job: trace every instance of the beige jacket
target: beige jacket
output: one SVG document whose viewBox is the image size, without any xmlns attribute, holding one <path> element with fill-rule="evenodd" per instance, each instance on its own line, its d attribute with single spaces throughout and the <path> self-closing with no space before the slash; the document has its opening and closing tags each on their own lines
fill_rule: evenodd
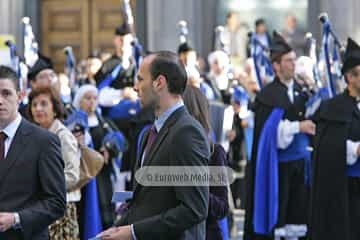
<svg viewBox="0 0 360 240">
<path fill-rule="evenodd" d="M 76 139 L 70 131 L 60 121 L 56 119 L 48 130 L 54 133 L 59 137 L 61 144 L 61 149 L 62 155 L 65 165 L 65 169 L 64 169 L 66 185 L 67 189 L 72 187 L 79 181 L 80 177 L 80 161 L 81 153 Z M 81 196 L 80 189 L 72 192 L 67 192 L 67 202 L 76 202 L 80 200 Z"/>
</svg>

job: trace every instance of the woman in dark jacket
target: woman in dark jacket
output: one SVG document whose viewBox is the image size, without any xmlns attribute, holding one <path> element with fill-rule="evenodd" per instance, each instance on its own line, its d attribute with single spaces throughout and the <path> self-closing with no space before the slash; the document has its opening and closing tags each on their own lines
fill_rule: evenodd
<svg viewBox="0 0 360 240">
<path fill-rule="evenodd" d="M 210 186 L 209 203 L 208 216 L 206 220 L 206 240 L 219 240 L 223 239 L 222 233 L 218 221 L 227 216 L 229 208 L 228 201 L 228 195 L 227 186 Z M 183 96 L 184 103 L 187 108 L 189 112 L 194 118 L 198 120 L 208 134 L 208 136 L 210 131 L 209 114 L 209 104 L 207 99 L 203 93 L 197 88 L 192 86 L 188 86 Z M 210 139 L 211 145 L 211 157 L 208 164 L 210 166 L 226 166 L 227 164 L 226 153 L 222 146 L 218 144 L 214 144 Z"/>
</svg>

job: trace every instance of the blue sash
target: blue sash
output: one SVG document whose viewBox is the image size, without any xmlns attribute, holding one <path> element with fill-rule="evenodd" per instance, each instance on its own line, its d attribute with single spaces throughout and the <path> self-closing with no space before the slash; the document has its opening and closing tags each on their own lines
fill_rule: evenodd
<svg viewBox="0 0 360 240">
<path fill-rule="evenodd" d="M 208 100 L 215 100 L 215 95 L 213 90 L 206 82 L 202 82 L 200 85 L 200 89 L 204 95 L 205 95 Z"/>
<path fill-rule="evenodd" d="M 247 160 L 250 161 L 251 159 L 253 138 L 254 132 L 254 128 L 252 127 L 246 127 L 244 130 L 245 141 L 246 147 Z"/>
<path fill-rule="evenodd" d="M 283 150 L 279 150 L 277 146 L 277 133 L 279 124 L 284 114 L 284 110 L 280 108 L 275 108 L 266 121 L 261 132 L 258 146 L 258 150 L 256 162 L 256 169 L 254 195 L 254 204 L 253 221 L 255 233 L 269 235 L 277 223 L 278 219 L 279 197 L 279 162 L 287 162 L 292 160 L 307 159 L 305 166 L 305 180 L 309 181 L 310 171 L 310 152 L 306 150 L 309 145 L 309 139 L 307 135 L 303 134 L 296 134 L 293 141 L 287 149 Z"/>
<path fill-rule="evenodd" d="M 98 88 L 99 92 L 102 88 L 109 86 L 115 79 L 119 74 L 122 69 L 122 67 L 121 63 L 119 64 L 113 69 L 111 73 L 107 75 L 105 79 L 99 84 Z"/>
<path fill-rule="evenodd" d="M 310 184 L 311 168 L 311 152 L 307 150 L 307 148 L 310 144 L 309 136 L 303 133 L 299 133 L 295 135 L 293 140 L 289 147 L 285 150 L 279 149 L 279 162 L 287 162 L 302 159 L 305 161 L 304 170 L 304 181 L 306 184 Z"/>
<path fill-rule="evenodd" d="M 279 161 L 282 162 L 287 162 L 301 159 L 310 158 L 310 153 L 307 149 L 310 143 L 309 138 L 306 134 L 300 133 L 299 133 L 295 135 L 293 140 L 291 144 L 285 149 L 279 149 Z"/>
<path fill-rule="evenodd" d="M 140 102 L 139 100 L 135 101 L 128 99 L 123 99 L 116 105 L 108 108 L 108 110 L 106 116 L 111 119 L 129 119 L 131 118 L 139 112 L 141 107 Z"/>
<path fill-rule="evenodd" d="M 360 177 L 360 159 L 359 157 L 357 161 L 354 165 L 348 166 L 347 167 L 347 175 L 351 177 Z"/>
<path fill-rule="evenodd" d="M 253 221 L 255 233 L 267 235 L 271 233 L 276 224 L 278 219 L 279 197 L 279 177 L 278 170 L 279 172 L 278 163 L 279 163 L 277 145 L 277 132 L 278 126 L 284 114 L 284 110 L 280 108 L 275 108 L 266 121 L 261 132 L 258 146 L 258 150 L 256 162 L 256 167 L 254 191 L 254 204 Z"/>
</svg>

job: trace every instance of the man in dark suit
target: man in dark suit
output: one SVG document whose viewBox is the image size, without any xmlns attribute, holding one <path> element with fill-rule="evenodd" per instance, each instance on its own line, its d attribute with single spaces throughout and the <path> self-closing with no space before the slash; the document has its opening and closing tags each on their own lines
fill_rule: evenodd
<svg viewBox="0 0 360 240">
<path fill-rule="evenodd" d="M 141 64 L 138 74 L 135 89 L 139 94 L 143 106 L 154 106 L 156 119 L 145 140 L 141 147 L 141 155 L 138 160 L 138 167 L 147 166 L 207 166 L 207 162 L 210 156 L 209 143 L 204 130 L 201 126 L 187 111 L 183 104 L 181 96 L 186 86 L 187 76 L 184 68 L 176 54 L 171 52 L 162 51 L 147 56 Z M 102 239 L 135 239 L 139 240 L 146 239 L 205 239 L 205 221 L 208 210 L 209 188 L 204 186 L 166 186 L 158 187 L 142 185 L 138 183 L 135 187 L 133 197 L 126 212 L 114 228 L 109 229 L 101 234 Z"/>
<path fill-rule="evenodd" d="M 60 142 L 55 135 L 30 123 L 26 120 L 22 118 L 18 111 L 18 107 L 21 100 L 19 92 L 19 82 L 15 72 L 8 67 L 0 66 L 0 239 L 13 240 L 46 240 L 49 238 L 48 231 L 48 225 L 64 215 L 66 204 L 66 198 L 64 174 L 64 163 L 61 157 Z"/>
</svg>

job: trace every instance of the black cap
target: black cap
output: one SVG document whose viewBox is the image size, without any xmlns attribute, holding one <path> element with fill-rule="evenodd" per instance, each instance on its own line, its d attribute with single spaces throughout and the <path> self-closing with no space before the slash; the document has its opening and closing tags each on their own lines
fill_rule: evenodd
<svg viewBox="0 0 360 240">
<path fill-rule="evenodd" d="M 273 38 L 270 47 L 270 57 L 272 62 L 279 60 L 281 57 L 281 56 L 290 52 L 293 50 L 283 37 L 281 34 L 276 31 L 273 32 Z"/>
<path fill-rule="evenodd" d="M 347 45 L 345 53 L 343 66 L 341 71 L 344 74 L 351 69 L 357 66 L 358 65 L 360 65 L 360 47 L 353 39 L 349 38 L 348 37 Z"/>
<path fill-rule="evenodd" d="M 39 57 L 38 59 L 32 67 L 30 68 L 27 76 L 30 81 L 35 79 L 36 75 L 43 70 L 48 69 L 53 69 L 53 64 L 50 58 L 47 57 L 39 53 L 38 55 Z"/>
<path fill-rule="evenodd" d="M 180 44 L 177 51 L 178 54 L 187 52 L 191 51 L 195 51 L 194 50 L 187 42 Z"/>
<path fill-rule="evenodd" d="M 126 35 L 131 33 L 131 29 L 129 24 L 125 23 L 121 24 L 123 25 L 118 26 L 115 30 L 115 35 L 122 36 Z"/>
</svg>

